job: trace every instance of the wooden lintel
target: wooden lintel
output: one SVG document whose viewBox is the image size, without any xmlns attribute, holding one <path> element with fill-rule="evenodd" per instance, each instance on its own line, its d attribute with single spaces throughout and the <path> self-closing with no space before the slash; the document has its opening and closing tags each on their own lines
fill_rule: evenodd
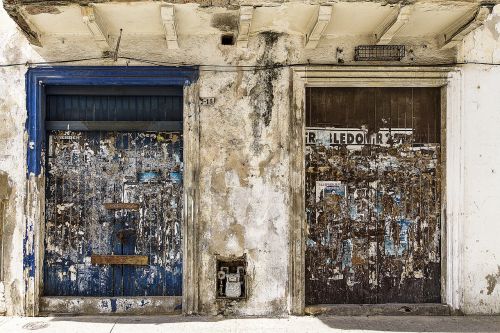
<svg viewBox="0 0 500 333">
<path fill-rule="evenodd" d="M 316 48 L 322 35 L 325 30 L 331 19 L 332 13 L 332 6 L 326 6 L 321 5 L 319 8 L 318 15 L 315 23 L 309 35 L 307 36 L 305 48 L 308 49 L 312 49 Z"/>
<path fill-rule="evenodd" d="M 438 38 L 438 43 L 442 49 L 447 49 L 452 48 L 456 46 L 471 32 L 477 28 L 482 25 L 487 18 L 490 13 L 490 8 L 483 6 L 485 7 L 480 7 L 473 13 L 467 13 L 446 29 Z"/>
<path fill-rule="evenodd" d="M 91 264 L 94 265 L 148 265 L 149 260 L 148 256 L 136 255 L 91 255 Z"/>
<path fill-rule="evenodd" d="M 108 33 L 105 28 L 102 19 L 98 15 L 96 11 L 94 6 L 91 5 L 87 6 L 81 6 L 81 10 L 83 22 L 85 23 L 89 31 L 92 35 L 97 45 L 104 51 L 108 51 L 112 48 L 109 42 Z"/>
<path fill-rule="evenodd" d="M 238 32 L 237 42 L 236 43 L 237 47 L 246 48 L 248 47 L 249 34 L 251 29 L 251 24 L 253 16 L 254 10 L 254 6 L 241 6 L 239 13 L 240 14 Z"/>
<path fill-rule="evenodd" d="M 396 15 L 391 15 L 388 19 L 383 22 L 381 27 L 376 34 L 376 44 L 381 45 L 386 45 L 390 44 L 392 40 L 395 36 L 403 27 L 409 20 L 413 7 L 411 6 L 404 6 L 399 8 L 399 10 Z"/>
<path fill-rule="evenodd" d="M 170 49 L 178 49 L 179 47 L 178 42 L 176 25 L 175 20 L 175 9 L 173 4 L 163 4 L 160 8 L 161 19 L 164 29 L 166 39 L 167 47 Z"/>
<path fill-rule="evenodd" d="M 140 206 L 138 203 L 104 203 L 104 207 L 109 210 L 119 210 L 123 209 L 130 210 L 139 210 Z"/>
</svg>

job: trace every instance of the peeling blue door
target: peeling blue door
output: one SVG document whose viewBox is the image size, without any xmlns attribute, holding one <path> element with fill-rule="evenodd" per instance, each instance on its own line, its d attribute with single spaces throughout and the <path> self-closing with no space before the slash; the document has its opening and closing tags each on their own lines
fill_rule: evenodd
<svg viewBox="0 0 500 333">
<path fill-rule="evenodd" d="M 47 133 L 47 156 L 45 246 L 43 290 L 45 296 L 177 296 L 182 294 L 182 173 L 183 169 L 182 152 L 182 134 L 170 132 L 147 133 L 143 132 L 51 131 Z M 122 255 L 147 256 L 148 265 L 94 265 L 91 258 L 96 255 Z M 111 203 L 125 208 L 109 208 Z"/>
</svg>

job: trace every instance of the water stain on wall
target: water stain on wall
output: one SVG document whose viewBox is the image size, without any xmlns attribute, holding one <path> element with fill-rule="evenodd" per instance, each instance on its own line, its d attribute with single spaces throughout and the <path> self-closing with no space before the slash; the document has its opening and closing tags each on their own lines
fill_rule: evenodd
<svg viewBox="0 0 500 333">
<path fill-rule="evenodd" d="M 280 68 L 274 68 L 278 65 L 274 57 L 275 49 L 282 34 L 273 32 L 260 33 L 263 40 L 264 49 L 262 54 L 257 61 L 258 66 L 255 70 L 257 84 L 252 87 L 249 94 L 255 97 L 252 98 L 252 105 L 254 110 L 252 114 L 252 127 L 256 151 L 260 152 L 260 146 L 258 142 L 262 134 L 262 127 L 268 127 L 271 122 L 274 103 L 274 82 L 279 78 Z"/>
</svg>

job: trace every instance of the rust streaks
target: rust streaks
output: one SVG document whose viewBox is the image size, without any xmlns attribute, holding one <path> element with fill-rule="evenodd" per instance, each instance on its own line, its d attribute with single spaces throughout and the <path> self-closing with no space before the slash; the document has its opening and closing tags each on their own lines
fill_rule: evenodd
<svg viewBox="0 0 500 333">
<path fill-rule="evenodd" d="M 130 210 L 139 210 L 140 206 L 140 204 L 136 203 L 104 203 L 104 207 L 108 210 L 119 210 L 123 209 Z"/>
<path fill-rule="evenodd" d="M 147 256 L 135 255 L 91 255 L 91 264 L 94 265 L 148 265 L 149 259 Z"/>
</svg>

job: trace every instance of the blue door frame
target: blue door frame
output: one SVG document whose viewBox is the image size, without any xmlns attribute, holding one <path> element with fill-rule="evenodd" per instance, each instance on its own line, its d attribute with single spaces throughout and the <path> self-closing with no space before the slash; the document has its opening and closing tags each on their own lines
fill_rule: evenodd
<svg viewBox="0 0 500 333">
<path fill-rule="evenodd" d="M 133 86 L 170 86 L 174 85 L 185 86 L 192 84 L 198 79 L 199 71 L 197 67 L 170 67 L 148 66 L 56 66 L 52 67 L 42 67 L 30 68 L 26 74 L 27 112 L 26 130 L 28 135 L 27 154 L 27 177 L 34 176 L 40 176 L 42 169 L 42 152 L 45 132 L 44 125 L 44 90 L 47 85 L 101 85 L 118 86 L 122 85 Z M 26 222 L 23 251 L 23 267 L 27 277 L 25 284 L 27 294 L 30 288 L 28 281 L 34 279 L 36 270 L 37 256 L 35 249 L 35 242 L 34 227 L 32 222 Z"/>
<path fill-rule="evenodd" d="M 120 66 L 59 66 L 57 67 L 39 67 L 28 69 L 26 76 L 27 108 L 28 114 L 26 125 L 28 135 L 27 162 L 27 173 L 37 176 L 41 173 L 41 154 L 44 131 L 43 106 L 44 86 L 49 85 L 104 85 L 117 86 L 121 85 L 136 86 L 167 86 L 178 85 L 182 86 L 189 85 L 198 79 L 198 67 L 171 67 L 137 66 L 126 67 Z"/>
</svg>

